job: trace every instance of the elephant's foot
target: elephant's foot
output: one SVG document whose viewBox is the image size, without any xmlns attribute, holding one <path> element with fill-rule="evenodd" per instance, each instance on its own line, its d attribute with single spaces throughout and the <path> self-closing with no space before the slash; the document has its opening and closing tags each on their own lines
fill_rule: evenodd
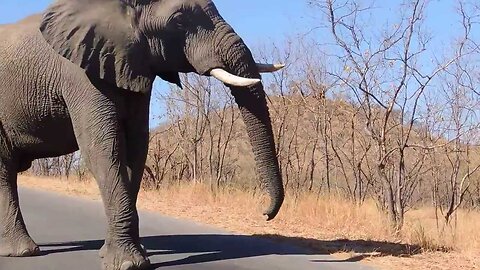
<svg viewBox="0 0 480 270">
<path fill-rule="evenodd" d="M 26 236 L 21 239 L 10 240 L 8 239 L 0 239 L 0 257 L 25 257 L 36 256 L 40 254 L 40 250 L 37 244 L 36 244 L 30 237 Z"/>
<path fill-rule="evenodd" d="M 99 257 L 104 259 L 107 254 L 107 244 L 105 243 L 101 248 L 99 251 Z M 146 246 L 144 246 L 140 244 L 141 251 L 143 256 L 146 257 L 147 257 L 147 251 L 145 247 Z"/>
<path fill-rule="evenodd" d="M 104 270 L 144 270 L 150 268 L 150 262 L 148 258 L 144 255 L 141 249 L 135 245 L 127 246 L 118 246 L 111 244 L 105 244 L 100 251 L 100 255 L 102 259 L 103 267 Z"/>
</svg>

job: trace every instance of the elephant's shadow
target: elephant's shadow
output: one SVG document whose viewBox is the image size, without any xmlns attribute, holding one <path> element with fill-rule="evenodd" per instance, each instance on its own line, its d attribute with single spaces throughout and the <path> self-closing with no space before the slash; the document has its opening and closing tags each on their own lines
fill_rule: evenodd
<svg viewBox="0 0 480 270">
<path fill-rule="evenodd" d="M 364 255 L 373 252 L 378 253 L 373 256 L 409 256 L 421 252 L 420 248 L 416 246 L 385 242 L 357 240 L 339 240 L 325 241 L 313 239 L 289 237 L 274 235 L 257 235 L 253 236 L 213 234 L 200 234 L 196 235 L 165 235 L 142 237 L 142 243 L 148 251 L 148 256 L 179 254 L 195 254 L 182 259 L 160 263 L 152 265 L 154 269 L 169 266 L 177 266 L 245 258 L 273 255 L 327 255 L 347 250 L 360 254 L 345 260 L 329 260 L 329 262 L 354 262 L 373 255 Z M 81 251 L 98 250 L 103 246 L 104 240 L 89 240 L 75 242 L 48 244 L 41 245 L 41 247 L 54 248 L 54 250 L 44 251 L 42 255 L 46 255 L 54 253 L 59 253 Z M 313 248 L 303 248 L 299 246 L 309 246 Z M 312 262 L 324 262 L 319 259 Z"/>
</svg>

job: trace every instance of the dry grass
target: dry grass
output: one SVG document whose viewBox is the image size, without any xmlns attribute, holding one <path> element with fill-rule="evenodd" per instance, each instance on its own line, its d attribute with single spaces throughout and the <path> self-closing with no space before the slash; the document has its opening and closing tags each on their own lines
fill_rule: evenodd
<svg viewBox="0 0 480 270">
<path fill-rule="evenodd" d="M 360 260 L 385 269 L 480 269 L 480 212 L 459 212 L 455 228 L 449 227 L 437 229 L 434 210 L 426 208 L 412 211 L 407 215 L 405 228 L 398 237 L 393 237 L 385 217 L 371 201 L 359 206 L 337 196 L 324 197 L 306 196 L 294 202 L 288 198 L 278 217 L 272 222 L 265 222 L 261 214 L 262 199 L 257 196 L 240 191 L 214 192 L 204 185 L 198 184 L 174 186 L 158 191 L 142 191 L 139 197 L 139 208 L 212 225 L 235 232 L 272 238 L 310 247 L 321 254 L 336 254 L 349 261 Z M 93 182 L 77 182 L 21 176 L 20 185 L 93 199 L 99 199 L 99 191 Z"/>
</svg>

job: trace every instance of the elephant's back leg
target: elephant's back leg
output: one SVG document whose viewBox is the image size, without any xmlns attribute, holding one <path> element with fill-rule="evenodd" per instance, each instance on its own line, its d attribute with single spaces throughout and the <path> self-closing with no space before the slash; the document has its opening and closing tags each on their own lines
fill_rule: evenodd
<svg viewBox="0 0 480 270">
<path fill-rule="evenodd" d="M 40 252 L 38 247 L 28 234 L 19 205 L 17 182 L 17 166 L 8 147 L 9 144 L 0 122 L 0 256 L 20 257 L 36 255 Z"/>
</svg>

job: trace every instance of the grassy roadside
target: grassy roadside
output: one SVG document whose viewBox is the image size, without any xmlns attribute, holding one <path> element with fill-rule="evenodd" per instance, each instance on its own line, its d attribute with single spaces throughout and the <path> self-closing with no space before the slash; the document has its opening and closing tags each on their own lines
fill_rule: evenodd
<svg viewBox="0 0 480 270">
<path fill-rule="evenodd" d="M 480 269 L 480 213 L 459 213 L 456 230 L 447 227 L 441 235 L 438 231 L 433 213 L 429 208 L 411 211 L 407 217 L 405 229 L 398 238 L 392 237 L 383 214 L 378 210 L 373 202 L 368 202 L 361 206 L 354 205 L 349 201 L 336 197 L 325 197 L 306 196 L 294 202 L 288 198 L 278 217 L 272 222 L 265 222 L 260 213 L 261 198 L 245 192 L 233 191 L 228 194 L 221 192 L 214 193 L 204 185 L 188 184 L 166 188 L 159 191 L 142 191 L 139 197 L 139 208 L 146 210 L 159 212 L 165 215 L 188 219 L 222 228 L 230 231 L 272 238 L 281 241 L 287 241 L 312 248 L 320 254 L 335 254 L 341 258 L 350 261 L 361 261 L 375 266 L 381 269 L 442 269 Z M 22 186 L 51 191 L 63 194 L 99 200 L 99 192 L 94 182 L 78 182 L 25 176 L 21 176 L 18 183 Z M 436 251 L 441 249 L 449 251 Z"/>
</svg>

